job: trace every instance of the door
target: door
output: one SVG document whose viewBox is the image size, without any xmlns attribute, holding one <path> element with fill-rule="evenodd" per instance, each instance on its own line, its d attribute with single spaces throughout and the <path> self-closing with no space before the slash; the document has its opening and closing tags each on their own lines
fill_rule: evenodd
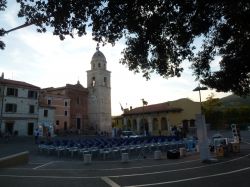
<svg viewBox="0 0 250 187">
<path fill-rule="evenodd" d="M 5 125 L 5 132 L 11 134 L 12 136 L 14 127 L 14 122 L 6 122 Z"/>
<path fill-rule="evenodd" d="M 78 130 L 81 129 L 81 118 L 77 118 L 77 128 Z"/>
<path fill-rule="evenodd" d="M 34 123 L 28 123 L 28 133 L 26 134 L 30 135 L 33 135 L 34 129 Z"/>
</svg>

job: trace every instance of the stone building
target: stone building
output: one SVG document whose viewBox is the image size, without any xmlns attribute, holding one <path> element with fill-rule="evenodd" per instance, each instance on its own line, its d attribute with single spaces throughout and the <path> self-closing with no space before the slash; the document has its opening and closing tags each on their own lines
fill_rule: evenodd
<svg viewBox="0 0 250 187">
<path fill-rule="evenodd" d="M 88 110 L 89 122 L 90 126 L 97 130 L 99 132 L 111 132 L 111 126 L 112 122 L 111 117 L 111 78 L 110 76 L 111 72 L 107 70 L 107 63 L 106 59 L 104 55 L 100 50 L 99 52 L 99 47 L 97 47 L 97 51 L 94 54 L 91 61 L 91 70 L 87 71 L 87 86 L 89 94 L 88 95 L 88 106 L 89 106 Z"/>
</svg>

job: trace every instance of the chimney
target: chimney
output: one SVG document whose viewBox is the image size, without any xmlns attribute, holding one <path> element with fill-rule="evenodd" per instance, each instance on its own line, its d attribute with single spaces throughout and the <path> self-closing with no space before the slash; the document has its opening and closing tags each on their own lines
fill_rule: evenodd
<svg viewBox="0 0 250 187">
<path fill-rule="evenodd" d="M 4 72 L 2 72 L 1 79 L 4 79 Z"/>
<path fill-rule="evenodd" d="M 132 106 L 130 106 L 130 110 L 132 110 Z"/>
</svg>

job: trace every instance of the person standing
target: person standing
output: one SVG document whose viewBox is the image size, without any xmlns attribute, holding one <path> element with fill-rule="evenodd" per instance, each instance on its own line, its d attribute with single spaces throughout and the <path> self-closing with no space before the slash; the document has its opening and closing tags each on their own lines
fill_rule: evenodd
<svg viewBox="0 0 250 187">
<path fill-rule="evenodd" d="M 36 128 L 35 133 L 35 144 L 38 144 L 39 134 L 39 130 L 40 129 Z"/>
</svg>

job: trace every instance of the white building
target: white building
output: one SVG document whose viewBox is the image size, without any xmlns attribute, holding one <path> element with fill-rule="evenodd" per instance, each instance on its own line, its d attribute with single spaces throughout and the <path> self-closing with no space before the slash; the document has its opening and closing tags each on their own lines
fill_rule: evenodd
<svg viewBox="0 0 250 187">
<path fill-rule="evenodd" d="M 91 61 L 91 70 L 87 71 L 87 87 L 89 92 L 88 97 L 88 109 L 89 125 L 91 126 L 99 132 L 103 132 L 105 131 L 111 133 L 112 120 L 111 119 L 111 91 L 110 76 L 111 72 L 106 69 L 107 64 L 106 59 L 104 55 L 100 50 L 99 52 L 99 47 L 97 47 L 97 51 L 94 54 Z"/>
<path fill-rule="evenodd" d="M 6 133 L 22 135 L 33 135 L 34 129 L 37 125 L 38 117 L 38 96 L 40 88 L 38 87 L 24 82 L 6 79 L 4 79 L 3 73 L 0 79 L 0 129 L 2 133 Z"/>
<path fill-rule="evenodd" d="M 55 122 L 55 107 L 49 106 L 41 106 L 40 104 L 39 108 L 38 123 L 38 125 L 39 131 L 43 133 L 40 135 L 46 136 L 46 135 L 49 131 L 53 137 L 54 132 Z"/>
</svg>

